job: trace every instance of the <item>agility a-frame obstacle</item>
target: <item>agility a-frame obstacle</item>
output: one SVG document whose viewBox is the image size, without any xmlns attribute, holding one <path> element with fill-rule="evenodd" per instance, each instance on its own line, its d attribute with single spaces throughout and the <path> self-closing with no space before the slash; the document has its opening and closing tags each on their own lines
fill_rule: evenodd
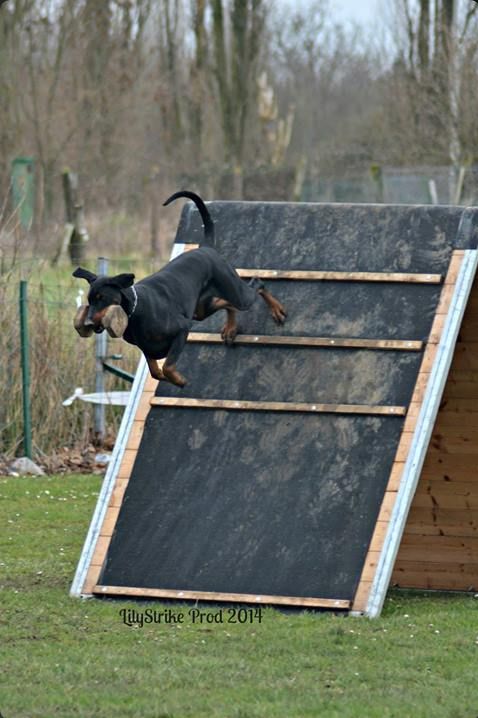
<svg viewBox="0 0 478 718">
<path fill-rule="evenodd" d="M 477 297 L 472 289 L 477 265 L 477 211 L 453 207 L 271 204 L 215 202 L 208 205 L 217 225 L 218 248 L 245 276 L 262 276 L 289 310 L 288 322 L 278 330 L 260 301 L 243 318 L 243 331 L 233 348 L 224 347 L 219 338 L 220 316 L 196 325 L 180 361 L 189 383 L 183 390 L 151 380 L 141 362 L 74 581 L 72 594 L 222 601 L 316 607 L 378 615 L 390 582 L 406 587 L 478 589 L 478 480 L 475 463 L 478 452 L 478 372 Z M 182 213 L 174 252 L 186 251 L 198 243 L 202 234 L 197 212 L 188 206 Z"/>
</svg>

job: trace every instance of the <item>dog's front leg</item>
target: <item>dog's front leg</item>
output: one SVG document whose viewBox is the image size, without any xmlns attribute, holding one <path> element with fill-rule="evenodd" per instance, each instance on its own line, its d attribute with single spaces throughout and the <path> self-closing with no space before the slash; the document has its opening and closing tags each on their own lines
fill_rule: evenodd
<svg viewBox="0 0 478 718">
<path fill-rule="evenodd" d="M 176 362 L 185 345 L 190 328 L 182 330 L 175 336 L 171 345 L 170 346 L 167 356 L 162 368 L 162 372 L 165 379 L 178 386 L 183 387 L 187 382 L 187 381 L 176 368 Z"/>
<path fill-rule="evenodd" d="M 157 360 L 149 357 L 145 355 L 149 370 L 151 375 L 153 379 L 160 381 L 165 379 L 165 377 L 161 367 L 158 364 Z"/>
</svg>

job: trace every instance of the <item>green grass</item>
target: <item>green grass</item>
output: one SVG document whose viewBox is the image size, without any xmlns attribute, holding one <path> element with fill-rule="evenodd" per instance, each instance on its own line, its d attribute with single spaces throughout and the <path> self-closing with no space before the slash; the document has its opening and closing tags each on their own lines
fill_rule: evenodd
<svg viewBox="0 0 478 718">
<path fill-rule="evenodd" d="M 73 476 L 57 478 L 0 478 L 0 712 L 4 718 L 64 717 L 101 718 L 152 718 L 213 717 L 237 718 L 282 717 L 369 718 L 476 718 L 478 714 L 478 600 L 471 597 L 417 595 L 394 593 L 388 598 L 381 618 L 375 621 L 323 614 L 305 613 L 286 614 L 272 609 L 264 609 L 262 621 L 249 624 L 193 624 L 188 613 L 190 606 L 172 605 L 173 614 L 185 613 L 184 624 L 145 624 L 142 628 L 125 626 L 120 617 L 121 608 L 166 610 L 167 604 L 96 600 L 84 601 L 70 598 L 68 592 L 100 486 L 100 477 Z M 220 616 L 220 607 L 208 606 L 205 612 Z"/>
</svg>

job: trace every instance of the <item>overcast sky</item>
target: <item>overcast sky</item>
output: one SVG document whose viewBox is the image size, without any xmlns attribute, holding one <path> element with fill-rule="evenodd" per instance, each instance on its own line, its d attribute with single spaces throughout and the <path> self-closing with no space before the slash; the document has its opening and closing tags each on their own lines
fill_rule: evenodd
<svg viewBox="0 0 478 718">
<path fill-rule="evenodd" d="M 351 20 L 359 23 L 366 28 L 368 26 L 373 25 L 379 6 L 380 0 L 329 0 L 329 7 L 337 20 L 344 21 Z M 381 1 L 383 6 L 383 0 Z"/>
</svg>

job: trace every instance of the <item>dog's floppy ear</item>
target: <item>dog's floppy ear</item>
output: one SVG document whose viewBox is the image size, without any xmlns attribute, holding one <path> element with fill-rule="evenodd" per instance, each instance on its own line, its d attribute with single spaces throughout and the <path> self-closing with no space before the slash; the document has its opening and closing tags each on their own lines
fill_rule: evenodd
<svg viewBox="0 0 478 718">
<path fill-rule="evenodd" d="M 124 273 L 115 276 L 110 279 L 110 282 L 118 286 L 123 289 L 126 289 L 134 284 L 135 275 L 131 273 Z"/>
<path fill-rule="evenodd" d="M 86 279 L 91 285 L 97 278 L 97 275 L 96 275 L 88 270 L 78 267 L 72 274 L 73 277 Z"/>
</svg>

